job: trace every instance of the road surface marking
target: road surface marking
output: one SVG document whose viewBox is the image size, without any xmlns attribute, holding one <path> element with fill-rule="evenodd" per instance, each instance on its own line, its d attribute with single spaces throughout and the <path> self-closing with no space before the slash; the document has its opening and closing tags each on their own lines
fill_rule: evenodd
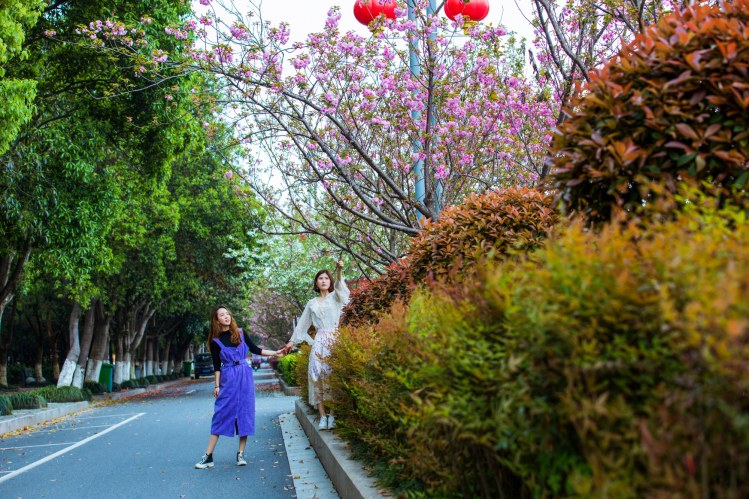
<svg viewBox="0 0 749 499">
<path fill-rule="evenodd" d="M 185 392 L 185 395 L 190 394 L 196 392 L 196 390 L 194 389 L 192 390 L 188 390 L 190 391 Z"/>
<path fill-rule="evenodd" d="M 129 416 L 137 413 L 132 413 L 119 414 L 107 415 L 95 416 L 76 418 L 75 419 L 79 420 L 92 419 L 103 418 L 120 417 Z"/>
<path fill-rule="evenodd" d="M 107 427 L 111 425 L 96 425 L 92 426 L 87 426 L 79 427 L 81 426 L 64 427 L 58 428 L 51 430 L 45 430 L 34 432 L 37 433 L 54 433 L 59 431 L 68 430 L 74 430 L 87 429 Z"/>
<path fill-rule="evenodd" d="M 74 444 L 76 442 L 65 442 L 63 443 L 54 443 L 35 445 L 21 446 L 17 446 L 0 448 L 0 451 L 11 450 L 23 449 L 28 448 L 45 447 L 50 446 L 57 446 Z"/>
<path fill-rule="evenodd" d="M 146 414 L 147 413 L 139 413 L 134 416 L 126 420 L 116 424 L 101 432 L 90 436 L 68 447 L 30 464 L 8 474 L 0 478 L 0 483 L 1 483 L 21 474 L 49 461 L 85 444 L 114 430 Z"/>
</svg>

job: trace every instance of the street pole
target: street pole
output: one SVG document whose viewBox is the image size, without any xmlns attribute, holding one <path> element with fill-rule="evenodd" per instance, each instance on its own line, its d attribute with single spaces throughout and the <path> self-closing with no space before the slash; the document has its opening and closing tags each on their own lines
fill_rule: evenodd
<svg viewBox="0 0 749 499">
<path fill-rule="evenodd" d="M 418 202 L 423 203 L 425 198 L 424 165 L 423 160 L 418 157 L 414 160 L 413 171 L 416 178 L 415 187 L 415 194 Z M 417 57 L 416 50 L 417 39 L 416 35 L 412 34 L 409 40 L 409 60 L 410 72 L 416 81 L 421 74 L 421 68 Z M 408 18 L 411 22 L 416 20 L 416 15 L 415 8 L 416 0 L 408 0 Z M 415 156 L 421 152 L 421 144 L 417 135 L 413 140 L 413 149 Z M 415 124 L 421 120 L 421 110 L 413 110 L 411 114 Z M 419 220 L 427 214 L 421 213 Z M 413 89 L 415 95 L 418 89 Z M 430 7 L 432 7 L 432 0 L 430 0 Z"/>
<path fill-rule="evenodd" d="M 417 157 L 414 161 L 413 172 L 416 177 L 415 188 L 416 200 L 424 204 L 425 199 L 426 183 L 424 168 L 424 160 Z M 417 36 L 411 35 L 409 42 L 409 62 L 411 74 L 417 79 L 421 74 L 421 66 L 417 56 L 416 50 Z M 435 213 L 439 214 L 442 189 L 441 183 L 436 183 L 434 195 L 434 204 L 433 209 Z M 416 20 L 416 0 L 408 0 L 407 4 L 408 8 L 408 18 L 411 22 Z M 432 99 L 430 114 L 429 127 L 432 131 L 436 122 L 434 103 Z M 429 0 L 429 4 L 427 8 L 427 16 L 435 15 L 436 11 L 436 0 Z M 419 154 L 423 150 L 418 137 L 413 140 L 413 150 L 415 154 Z M 412 115 L 414 122 L 418 122 L 421 118 L 421 111 L 413 110 Z M 431 41 L 435 39 L 436 34 L 434 31 L 430 36 Z M 421 213 L 420 219 L 427 214 Z M 414 94 L 418 91 L 414 89 Z"/>
</svg>

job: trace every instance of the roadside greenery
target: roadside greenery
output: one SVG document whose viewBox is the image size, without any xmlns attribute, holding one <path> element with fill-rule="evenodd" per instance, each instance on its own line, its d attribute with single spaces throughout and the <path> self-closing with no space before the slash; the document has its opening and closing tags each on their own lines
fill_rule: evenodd
<svg viewBox="0 0 749 499">
<path fill-rule="evenodd" d="M 53 379 L 61 386 L 97 382 L 102 363 L 116 358 L 115 383 L 135 377 L 137 366 L 141 376 L 175 371 L 189 355 L 191 345 L 203 333 L 210 308 L 219 302 L 239 310 L 245 303 L 247 282 L 232 251 L 252 252 L 256 244 L 252 230 L 262 221 L 263 211 L 250 192 L 225 176 L 241 159 L 235 152 L 231 132 L 221 122 L 220 94 L 213 80 L 200 75 L 185 75 L 153 85 L 122 70 L 133 62 L 74 42 L 78 26 L 116 13 L 134 21 L 147 17 L 155 23 L 147 33 L 161 49 L 177 55 L 186 44 L 164 33 L 162 26 L 182 20 L 191 12 L 189 2 L 162 0 L 148 3 L 120 0 L 106 4 L 73 0 L 65 2 L 13 2 L 0 8 L 0 84 L 29 90 L 17 99 L 9 92 L 0 107 L 0 164 L 3 170 L 0 186 L 4 192 L 0 212 L 0 385 L 8 385 L 7 358 L 18 359 L 33 365 L 35 383 Z M 150 352 L 136 367 L 136 352 Z M 30 376 L 19 376 L 12 383 L 24 385 Z M 21 352 L 35 352 L 35 357 L 18 358 Z M 45 356 L 52 369 L 42 368 Z"/>
<path fill-rule="evenodd" d="M 277 369 L 281 377 L 286 384 L 293 387 L 298 385 L 297 374 L 297 365 L 298 357 L 302 354 L 298 353 L 294 353 L 285 356 L 279 359 Z"/>
</svg>

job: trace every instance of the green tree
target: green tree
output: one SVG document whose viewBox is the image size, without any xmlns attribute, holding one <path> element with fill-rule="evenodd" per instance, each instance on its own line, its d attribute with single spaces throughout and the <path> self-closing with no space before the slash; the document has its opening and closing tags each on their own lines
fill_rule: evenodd
<svg viewBox="0 0 749 499">
<path fill-rule="evenodd" d="M 3 97 L 0 101 L 0 154 L 6 152 L 10 143 L 14 140 L 22 125 L 31 118 L 33 102 L 36 94 L 36 82 L 32 79 L 5 77 L 5 64 L 13 58 L 24 59 L 28 58 L 28 53 L 23 47 L 27 32 L 36 23 L 45 0 L 7 0 L 0 4 L 0 93 Z"/>
</svg>

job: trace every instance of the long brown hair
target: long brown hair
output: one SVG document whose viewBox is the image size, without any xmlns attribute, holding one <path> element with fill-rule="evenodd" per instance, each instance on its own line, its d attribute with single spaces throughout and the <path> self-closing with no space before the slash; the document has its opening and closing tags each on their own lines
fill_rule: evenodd
<svg viewBox="0 0 749 499">
<path fill-rule="evenodd" d="M 231 333 L 231 342 L 235 344 L 240 344 L 240 332 L 232 313 L 231 313 L 227 307 L 220 305 L 213 309 L 210 322 L 210 328 L 207 343 L 209 350 L 210 350 L 211 343 L 214 338 L 219 338 L 222 332 L 222 326 L 218 320 L 217 312 L 221 309 L 225 309 L 231 317 L 231 322 L 229 326 L 229 330 Z"/>
</svg>

